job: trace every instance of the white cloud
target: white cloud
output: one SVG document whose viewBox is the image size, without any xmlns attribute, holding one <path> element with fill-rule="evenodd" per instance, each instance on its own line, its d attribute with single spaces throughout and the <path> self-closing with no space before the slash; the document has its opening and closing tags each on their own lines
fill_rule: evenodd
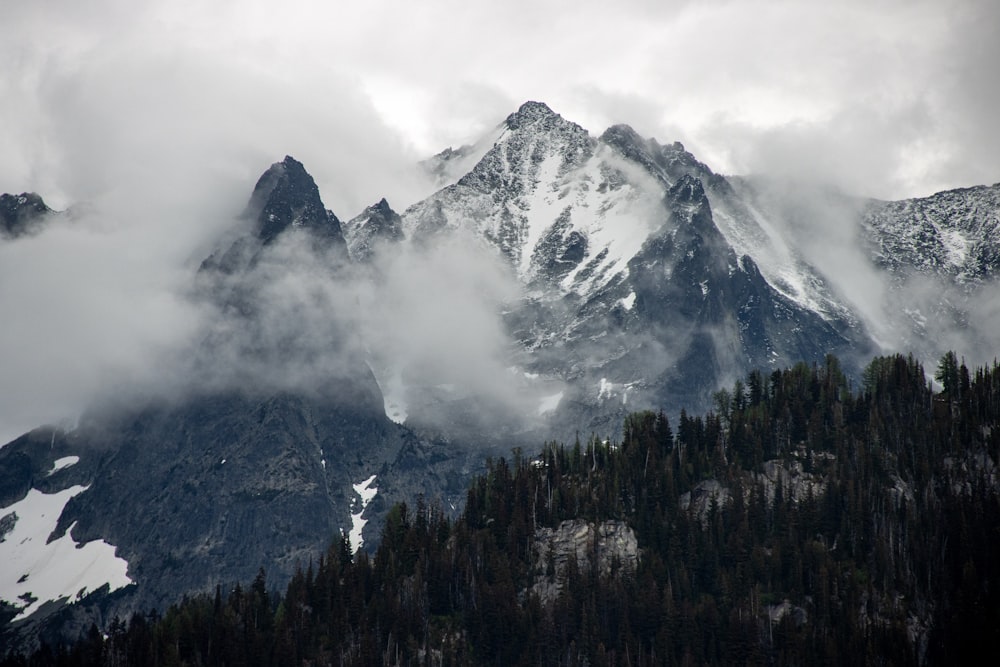
<svg viewBox="0 0 1000 667">
<path fill-rule="evenodd" d="M 91 390 L 125 374 L 146 374 L 153 351 L 183 345 L 199 316 L 182 297 L 188 262 L 233 218 L 261 170 L 288 153 L 302 160 L 316 179 L 326 204 L 344 219 L 385 195 L 398 210 L 425 192 L 411 165 L 430 153 L 474 139 L 527 99 L 538 99 L 595 133 L 623 121 L 664 142 L 679 140 L 716 171 L 791 173 L 884 198 L 923 195 L 942 188 L 1000 181 L 1000 134 L 995 131 L 998 8 L 989 0 L 848 2 L 607 2 L 483 2 L 378 0 L 350 4 L 295 0 L 280 5 L 256 0 L 151 2 L 43 0 L 5 7 L 0 33 L 0 192 L 37 191 L 57 207 L 89 200 L 101 218 L 0 248 L 1 423 L 23 426 L 56 407 L 69 409 Z"/>
</svg>

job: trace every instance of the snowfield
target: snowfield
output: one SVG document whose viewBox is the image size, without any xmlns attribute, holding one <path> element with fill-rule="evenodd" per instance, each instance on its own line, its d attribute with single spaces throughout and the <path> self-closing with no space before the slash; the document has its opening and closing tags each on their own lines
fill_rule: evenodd
<svg viewBox="0 0 1000 667">
<path fill-rule="evenodd" d="M 47 602 L 61 600 L 73 602 L 106 585 L 113 591 L 134 583 L 128 576 L 128 562 L 116 556 L 115 547 L 101 540 L 78 544 L 71 537 L 74 524 L 58 539 L 47 542 L 65 506 L 71 498 L 85 491 L 88 487 L 78 485 L 52 494 L 45 494 L 32 488 L 24 499 L 0 510 L 0 519 L 12 515 L 16 517 L 13 528 L 0 539 L 0 599 L 21 609 L 14 621 L 27 618 Z M 56 462 L 56 469 L 76 463 L 68 457 Z"/>
</svg>

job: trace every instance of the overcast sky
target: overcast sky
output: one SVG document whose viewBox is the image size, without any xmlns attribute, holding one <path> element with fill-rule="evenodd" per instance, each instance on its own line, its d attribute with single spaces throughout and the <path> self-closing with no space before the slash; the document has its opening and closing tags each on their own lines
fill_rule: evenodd
<svg viewBox="0 0 1000 667">
<path fill-rule="evenodd" d="M 94 196 L 137 167 L 181 169 L 246 178 L 289 152 L 305 162 L 338 215 L 350 216 L 386 192 L 401 200 L 414 195 L 396 179 L 406 160 L 474 139 L 528 99 L 540 100 L 595 133 L 623 121 L 662 141 L 680 140 L 717 171 L 725 173 L 773 172 L 820 177 L 857 192 L 887 198 L 926 195 L 943 188 L 1000 181 L 1000 136 L 994 116 L 1000 106 L 998 4 L 990 0 L 886 0 L 695 2 L 661 0 L 483 1 L 469 0 L 264 1 L 126 0 L 5 2 L 0 31 L 0 191 L 37 190 L 61 204 Z"/>
<path fill-rule="evenodd" d="M 1000 132 L 997 128 L 1000 4 L 989 0 L 886 0 L 699 2 L 652 0 L 597 1 L 368 0 L 348 3 L 325 0 L 91 0 L 0 0 L 0 192 L 37 191 L 57 208 L 88 201 L 102 213 L 76 228 L 0 249 L 0 437 L 48 415 L 39 398 L 66 386 L 58 408 L 67 410 L 134 360 L 190 334 L 198 317 L 177 295 L 188 273 L 180 266 L 243 205 L 256 178 L 269 164 L 291 153 L 315 176 L 326 204 L 344 219 L 385 195 L 398 210 L 427 192 L 411 168 L 417 159 L 478 138 L 528 99 L 540 100 L 596 134 L 622 121 L 663 142 L 679 140 L 718 173 L 768 173 L 827 182 L 854 193 L 886 198 L 928 195 L 940 189 L 1000 181 Z"/>
</svg>

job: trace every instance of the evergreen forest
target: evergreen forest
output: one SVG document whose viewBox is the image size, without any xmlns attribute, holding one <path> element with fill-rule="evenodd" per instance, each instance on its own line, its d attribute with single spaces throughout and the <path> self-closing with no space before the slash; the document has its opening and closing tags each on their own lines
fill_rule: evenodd
<svg viewBox="0 0 1000 667">
<path fill-rule="evenodd" d="M 116 620 L 104 632 L 95 627 L 75 645 L 42 645 L 33 655 L 7 655 L 2 665 L 205 665 L 297 667 L 327 665 L 706 665 L 971 664 L 990 654 L 1000 639 L 1000 365 L 971 370 L 951 352 L 940 360 L 932 383 L 920 362 L 902 355 L 875 358 L 867 367 L 860 386 L 851 386 L 835 357 L 768 374 L 755 372 L 714 396 L 714 410 L 700 416 L 640 412 L 628 415 L 617 438 L 544 444 L 540 452 L 490 460 L 470 485 L 462 516 L 450 519 L 432 498 L 391 508 L 376 553 L 356 553 L 344 537 L 299 570 L 283 591 L 269 585 L 264 569 L 254 581 L 224 585 L 166 609 Z M 583 546 L 564 547 L 582 534 Z"/>
</svg>

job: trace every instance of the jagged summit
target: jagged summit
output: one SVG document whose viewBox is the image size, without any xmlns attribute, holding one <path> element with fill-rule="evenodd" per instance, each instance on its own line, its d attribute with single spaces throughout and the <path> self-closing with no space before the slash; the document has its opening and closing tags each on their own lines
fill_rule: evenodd
<svg viewBox="0 0 1000 667">
<path fill-rule="evenodd" d="M 42 217 L 53 212 L 38 194 L 25 192 L 18 195 L 6 194 L 0 195 L 0 237 L 15 238 L 31 232 Z"/>
<path fill-rule="evenodd" d="M 270 244 L 286 229 L 299 227 L 307 229 L 320 237 L 341 245 L 343 241 L 339 219 L 324 206 L 314 180 L 301 163 L 289 155 L 282 161 L 271 165 L 258 180 L 244 215 L 257 223 L 257 236 L 264 245 Z"/>
<path fill-rule="evenodd" d="M 551 122 L 557 120 L 564 120 L 560 115 L 556 113 L 544 103 L 535 101 L 527 101 L 521 105 L 517 111 L 509 115 L 505 121 L 506 125 L 511 129 L 516 129 L 524 125 L 540 122 Z"/>
<path fill-rule="evenodd" d="M 339 219 L 324 206 L 316 183 L 300 162 L 288 155 L 282 161 L 272 164 L 259 178 L 241 218 L 250 221 L 252 228 L 248 231 L 240 229 L 225 250 L 218 249 L 201 264 L 201 271 L 212 270 L 227 274 L 240 272 L 256 262 L 262 249 L 271 245 L 288 230 L 300 229 L 308 232 L 314 250 L 332 253 L 342 259 L 347 260 L 347 248 Z"/>
<path fill-rule="evenodd" d="M 402 219 L 391 207 L 384 197 L 380 201 L 368 207 L 358 215 L 342 225 L 350 256 L 353 260 L 361 262 L 367 261 L 385 244 L 403 241 Z"/>
</svg>

